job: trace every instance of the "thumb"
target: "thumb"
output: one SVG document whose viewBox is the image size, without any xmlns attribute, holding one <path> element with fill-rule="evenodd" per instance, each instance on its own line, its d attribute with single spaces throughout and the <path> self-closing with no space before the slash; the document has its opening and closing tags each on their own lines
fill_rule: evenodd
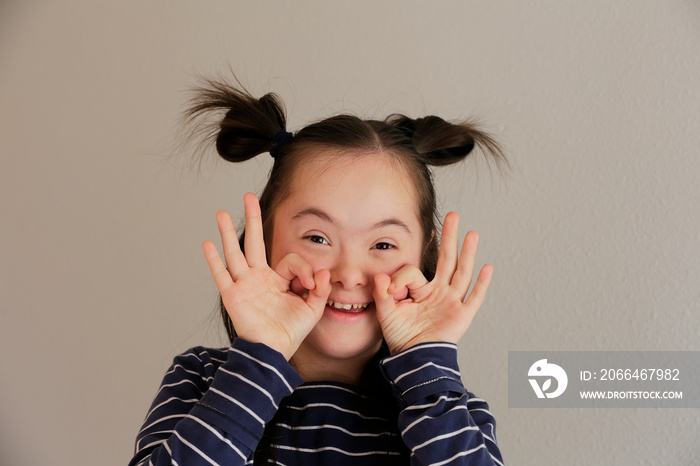
<svg viewBox="0 0 700 466">
<path fill-rule="evenodd" d="M 377 315 L 380 321 L 396 306 L 396 302 L 391 294 L 389 294 L 388 289 L 391 283 L 391 277 L 384 273 L 375 274 L 373 296 L 374 297 Z"/>
<path fill-rule="evenodd" d="M 310 290 L 306 301 L 307 305 L 316 311 L 322 313 L 328 300 L 331 291 L 330 272 L 326 269 L 315 272 L 313 279 L 316 285 Z"/>
</svg>

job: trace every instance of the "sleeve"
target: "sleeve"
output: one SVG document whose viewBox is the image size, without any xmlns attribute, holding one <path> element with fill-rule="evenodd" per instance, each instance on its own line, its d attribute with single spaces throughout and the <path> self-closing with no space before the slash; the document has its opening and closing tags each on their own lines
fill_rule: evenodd
<svg viewBox="0 0 700 466">
<path fill-rule="evenodd" d="M 244 464 L 252 455 L 264 431 L 265 425 L 277 412 L 280 401 L 303 382 L 281 354 L 262 344 L 236 339 L 228 351 L 226 361 L 213 363 L 207 350 L 199 348 L 178 356 L 164 378 L 154 401 L 136 438 L 135 455 L 129 465 L 178 465 Z"/>
<path fill-rule="evenodd" d="M 487 403 L 466 390 L 462 384 L 457 362 L 457 348 L 455 344 L 436 342 L 417 345 L 381 361 L 382 372 L 391 385 L 399 404 L 400 411 L 398 420 L 400 433 L 404 442 L 411 451 L 411 465 L 437 465 L 445 464 L 494 465 L 503 465 L 495 434 L 496 423 L 489 411 Z"/>
</svg>

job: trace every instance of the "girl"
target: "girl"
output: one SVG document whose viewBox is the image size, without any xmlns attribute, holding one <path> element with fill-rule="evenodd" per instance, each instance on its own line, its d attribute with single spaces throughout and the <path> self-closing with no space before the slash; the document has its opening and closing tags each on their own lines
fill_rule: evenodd
<svg viewBox="0 0 700 466">
<path fill-rule="evenodd" d="M 187 114 L 192 119 L 223 109 L 227 112 L 215 132 L 217 152 L 228 161 L 239 162 L 267 152 L 275 158 L 270 177 L 259 201 L 253 194 L 244 195 L 245 231 L 238 240 L 230 215 L 222 210 L 216 217 L 223 245 L 224 261 L 211 241 L 203 243 L 203 251 L 221 296 L 222 316 L 232 344 L 228 349 L 194 348 L 174 359 L 139 433 L 132 465 L 291 464 L 503 464 L 495 436 L 495 422 L 485 401 L 466 391 L 459 376 L 456 343 L 466 331 L 485 297 L 493 267 L 484 265 L 470 293 L 478 235 L 469 231 L 458 254 L 458 214 L 447 214 L 438 246 L 436 220 L 436 199 L 429 165 L 448 165 L 466 158 L 476 144 L 498 162 L 505 160 L 497 145 L 488 135 L 467 124 L 452 124 L 434 116 L 414 120 L 397 114 L 379 122 L 342 114 L 311 124 L 294 135 L 286 131 L 284 108 L 273 93 L 256 100 L 247 92 L 219 82 L 207 82 Z"/>
</svg>

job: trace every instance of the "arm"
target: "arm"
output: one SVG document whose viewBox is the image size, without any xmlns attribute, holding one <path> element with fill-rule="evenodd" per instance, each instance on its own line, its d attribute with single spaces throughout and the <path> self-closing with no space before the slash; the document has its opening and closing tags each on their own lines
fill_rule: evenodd
<svg viewBox="0 0 700 466">
<path fill-rule="evenodd" d="M 281 399 L 288 395 L 301 383 L 301 379 L 281 354 L 264 345 L 237 339 L 227 352 L 215 353 L 198 348 L 178 356 L 164 378 L 159 391 L 136 439 L 135 455 L 129 465 L 165 465 L 244 464 L 252 455 L 263 433 L 265 425 L 276 413 Z"/>
<path fill-rule="evenodd" d="M 234 343 L 225 362 L 206 361 L 203 354 L 187 354 L 178 359 L 167 374 L 137 440 L 136 455 L 130 464 L 178 464 L 182 466 L 225 463 L 243 464 L 253 453 L 263 433 L 265 424 L 274 416 L 280 400 L 301 383 L 301 379 L 287 362 L 322 315 L 331 289 L 328 270 L 315 271 L 299 255 L 289 254 L 271 269 L 267 263 L 260 207 L 256 196 L 249 194 L 244 197 L 246 219 L 245 236 L 245 253 L 241 250 L 233 223 L 227 212 L 217 213 L 217 222 L 221 236 L 225 263 L 211 241 L 204 241 L 203 250 L 223 302 L 239 337 Z M 296 278 L 309 291 L 303 298 L 291 290 L 291 281 Z"/>
<path fill-rule="evenodd" d="M 457 365 L 456 344 L 467 330 L 483 301 L 491 279 L 493 268 L 488 264 L 482 268 L 470 293 L 478 237 L 475 231 L 466 235 L 461 253 L 458 253 L 458 214 L 451 213 L 446 216 L 442 231 L 439 257 L 434 278 L 429 282 L 419 269 L 410 265 L 405 266 L 391 276 L 384 274 L 376 274 L 374 295 L 382 331 L 392 356 L 384 359 L 381 367 L 391 384 L 402 410 L 399 417 L 399 425 L 404 442 L 412 451 L 412 464 L 473 464 L 484 465 L 503 464 L 495 439 L 495 422 L 485 402 L 468 393 L 462 384 Z"/>
<path fill-rule="evenodd" d="M 456 344 L 436 342 L 421 344 L 382 360 L 381 367 L 384 375 L 390 383 L 399 403 L 400 411 L 398 422 L 403 441 L 411 451 L 411 464 L 420 465 L 462 464 L 479 465 L 504 465 L 495 437 L 495 420 L 489 411 L 486 402 L 467 392 L 460 379 L 457 363 Z"/>
</svg>

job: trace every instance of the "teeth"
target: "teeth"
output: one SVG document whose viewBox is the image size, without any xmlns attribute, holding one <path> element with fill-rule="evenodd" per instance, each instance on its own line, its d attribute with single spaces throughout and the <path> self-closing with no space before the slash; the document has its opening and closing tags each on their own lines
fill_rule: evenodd
<svg viewBox="0 0 700 466">
<path fill-rule="evenodd" d="M 366 309 L 370 303 L 356 304 L 347 304 L 331 301 L 333 300 L 328 300 L 327 303 L 328 306 L 333 307 L 337 309 L 348 310 Z M 305 300 L 309 297 L 309 292 L 307 291 L 302 294 L 301 298 Z"/>
<path fill-rule="evenodd" d="M 361 309 L 366 309 L 369 303 L 359 304 L 346 304 L 338 302 L 335 302 L 331 300 L 328 300 L 327 304 L 328 306 L 333 307 L 337 309 L 349 310 L 354 309 L 354 310 Z"/>
</svg>

